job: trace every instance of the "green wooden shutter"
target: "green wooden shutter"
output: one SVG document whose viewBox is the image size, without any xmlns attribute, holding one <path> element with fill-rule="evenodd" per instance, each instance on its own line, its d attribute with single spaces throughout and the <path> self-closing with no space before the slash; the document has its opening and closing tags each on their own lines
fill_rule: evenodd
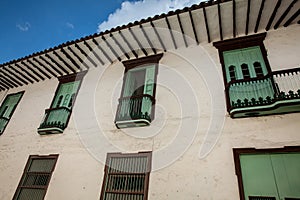
<svg viewBox="0 0 300 200">
<path fill-rule="evenodd" d="M 272 163 L 276 181 L 280 198 L 283 199 L 289 197 L 300 198 L 300 153 L 288 153 L 290 154 L 284 153 L 286 154 L 272 154 L 270 158 Z"/>
<path fill-rule="evenodd" d="M 155 65 L 151 65 L 153 66 L 149 66 L 146 68 L 145 83 L 144 90 L 144 94 L 148 94 L 152 96 L 153 96 L 154 89 L 154 85 L 155 71 Z"/>
<path fill-rule="evenodd" d="M 250 72 L 250 77 L 253 78 L 257 77 L 257 75 L 254 67 L 254 63 L 259 63 L 261 66 L 263 72 L 263 76 L 267 74 L 267 70 L 261 51 L 259 46 L 253 46 L 255 47 L 250 47 L 246 48 L 227 51 L 224 51 L 223 54 L 225 66 L 227 81 L 228 82 L 231 80 L 229 72 L 229 67 L 231 66 L 235 66 L 237 79 L 243 79 L 244 77 L 243 75 L 241 66 L 243 65 L 248 66 L 249 74 Z"/>
<path fill-rule="evenodd" d="M 15 94 L 11 94 L 7 96 L 6 97 L 2 104 L 0 108 L 0 134 L 2 134 L 4 130 L 8 123 L 8 122 L 12 115 L 15 109 L 23 94 L 24 93 L 17 93 Z"/>
<path fill-rule="evenodd" d="M 72 99 L 71 97 L 75 95 L 73 94 L 76 94 L 79 87 L 80 81 L 73 81 L 75 82 L 70 82 L 61 84 L 58 90 L 53 103 L 52 106 L 53 107 L 55 108 L 60 107 L 66 107 L 71 108 L 72 106 L 72 104 L 70 104 L 70 101 L 72 101 Z"/>
<path fill-rule="evenodd" d="M 276 200 L 279 200 L 276 185 L 272 168 L 272 164 L 270 161 L 270 156 L 265 154 L 260 155 L 241 155 L 240 160 L 242 172 L 242 176 L 244 189 L 245 199 L 249 200 L 249 196 L 261 196 L 276 197 Z"/>
<path fill-rule="evenodd" d="M 245 198 L 248 199 L 249 196 L 261 196 L 276 197 L 277 200 L 281 199 L 290 198 L 300 198 L 300 153 L 279 153 L 275 154 L 268 154 L 246 155 L 241 155 L 240 159 L 244 189 Z"/>
<path fill-rule="evenodd" d="M 123 96 L 123 97 L 127 97 L 132 96 L 132 95 L 134 91 L 134 81 L 135 81 L 131 71 L 128 71 L 126 74 L 126 78 L 124 87 Z"/>
<path fill-rule="evenodd" d="M 153 96 L 154 94 L 154 87 L 155 81 L 154 83 L 155 75 L 155 65 L 151 65 L 153 66 L 148 66 L 146 69 L 145 81 L 144 88 L 144 94 L 149 94 L 147 95 Z M 145 114 L 149 115 L 151 114 L 152 106 L 152 101 L 149 97 L 145 97 L 144 99 L 143 97 L 142 108 L 142 113 Z"/>
<path fill-rule="evenodd" d="M 225 66 L 226 75 L 227 79 L 227 82 L 229 82 L 231 81 L 230 72 L 229 68 L 235 69 L 235 73 L 236 79 L 242 79 L 242 72 L 240 67 L 239 66 L 239 61 L 238 56 L 239 50 L 232 50 L 230 51 L 224 51 L 223 54 Z"/>
<path fill-rule="evenodd" d="M 13 94 L 6 97 L 0 109 L 1 118 L 2 117 L 4 117 L 9 119 L 13 113 L 14 110 L 17 104 L 22 96 L 23 93 L 16 93 L 18 94 Z"/>
</svg>

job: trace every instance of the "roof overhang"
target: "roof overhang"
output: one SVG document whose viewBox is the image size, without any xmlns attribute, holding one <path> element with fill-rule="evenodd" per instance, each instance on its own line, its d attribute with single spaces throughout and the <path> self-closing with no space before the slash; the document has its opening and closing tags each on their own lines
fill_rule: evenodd
<svg viewBox="0 0 300 200">
<path fill-rule="evenodd" d="M 276 0 L 272 1 L 260 0 L 211 0 L 197 5 L 148 18 L 103 32 L 64 43 L 58 46 L 15 60 L 0 65 L 0 91 L 33 83 L 56 77 L 88 70 L 90 68 L 108 64 L 118 61 L 123 61 L 152 55 L 171 50 L 207 43 L 263 32 L 270 30 L 288 26 L 292 24 L 299 23 L 300 3 L 298 0 Z"/>
</svg>

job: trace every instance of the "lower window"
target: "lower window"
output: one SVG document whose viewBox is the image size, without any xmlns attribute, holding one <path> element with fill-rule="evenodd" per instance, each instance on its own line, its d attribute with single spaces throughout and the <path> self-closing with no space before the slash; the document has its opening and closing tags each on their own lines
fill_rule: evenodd
<svg viewBox="0 0 300 200">
<path fill-rule="evenodd" d="M 233 149 L 236 168 L 236 173 L 238 177 L 240 194 L 242 200 L 292 200 L 300 199 L 300 147 L 284 147 L 286 148 L 274 149 Z"/>
<path fill-rule="evenodd" d="M 149 176 L 151 169 L 151 152 L 142 152 L 144 153 L 127 154 L 115 153 L 111 153 L 107 154 L 107 158 L 103 183 L 101 195 L 101 200 L 110 200 L 117 199 L 132 200 L 130 199 L 139 200 L 147 200 Z"/>
<path fill-rule="evenodd" d="M 21 179 L 15 194 L 13 198 L 13 200 L 43 200 L 47 190 L 50 180 L 53 171 L 58 157 L 58 155 L 40 156 L 36 156 L 30 155 L 24 170 L 24 172 Z"/>
</svg>

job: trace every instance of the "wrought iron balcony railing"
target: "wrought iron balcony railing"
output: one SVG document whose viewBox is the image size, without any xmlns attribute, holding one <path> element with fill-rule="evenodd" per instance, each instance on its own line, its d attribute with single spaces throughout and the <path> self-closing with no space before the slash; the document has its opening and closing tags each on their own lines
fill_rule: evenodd
<svg viewBox="0 0 300 200">
<path fill-rule="evenodd" d="M 295 68 L 295 69 L 275 71 L 268 75 L 263 77 L 247 79 L 243 80 L 236 80 L 228 83 L 226 87 L 227 105 L 231 117 L 240 117 L 253 116 L 284 113 L 295 112 L 300 111 L 300 68 Z"/>
<path fill-rule="evenodd" d="M 68 123 L 70 117 L 71 111 L 72 110 L 66 107 L 60 107 L 58 108 L 53 108 L 47 109 L 46 108 L 44 117 L 38 129 L 38 133 L 41 134 L 58 133 L 62 133 L 63 131 L 66 127 Z"/>
<path fill-rule="evenodd" d="M 0 117 L 0 136 L 2 134 L 9 120 L 8 118 L 4 117 Z"/>
<path fill-rule="evenodd" d="M 126 97 L 123 97 L 119 99 L 119 104 L 117 110 L 115 121 L 116 126 L 119 128 L 133 127 L 140 126 L 145 126 L 150 124 L 153 117 L 152 108 L 155 102 L 155 100 L 152 96 L 147 94 L 142 95 Z"/>
</svg>

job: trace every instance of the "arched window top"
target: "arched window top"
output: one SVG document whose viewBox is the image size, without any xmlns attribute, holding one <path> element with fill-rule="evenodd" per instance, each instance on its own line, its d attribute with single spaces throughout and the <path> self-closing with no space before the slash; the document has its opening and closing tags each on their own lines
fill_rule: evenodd
<svg viewBox="0 0 300 200">
<path fill-rule="evenodd" d="M 57 102 L 56 107 L 56 108 L 60 107 L 61 101 L 62 103 L 63 95 L 60 95 Z"/>
<path fill-rule="evenodd" d="M 255 71 L 257 77 L 265 75 L 263 73 L 263 71 L 262 66 L 260 62 L 257 61 L 253 63 L 253 64 Z"/>
<path fill-rule="evenodd" d="M 248 65 L 245 63 L 244 62 L 241 66 L 242 71 L 243 75 L 243 77 L 244 79 L 249 78 L 250 78 L 250 74 Z"/>
<path fill-rule="evenodd" d="M 234 65 L 230 65 L 228 68 L 229 72 L 229 76 L 230 80 L 228 81 L 236 80 L 236 67 Z"/>
</svg>

